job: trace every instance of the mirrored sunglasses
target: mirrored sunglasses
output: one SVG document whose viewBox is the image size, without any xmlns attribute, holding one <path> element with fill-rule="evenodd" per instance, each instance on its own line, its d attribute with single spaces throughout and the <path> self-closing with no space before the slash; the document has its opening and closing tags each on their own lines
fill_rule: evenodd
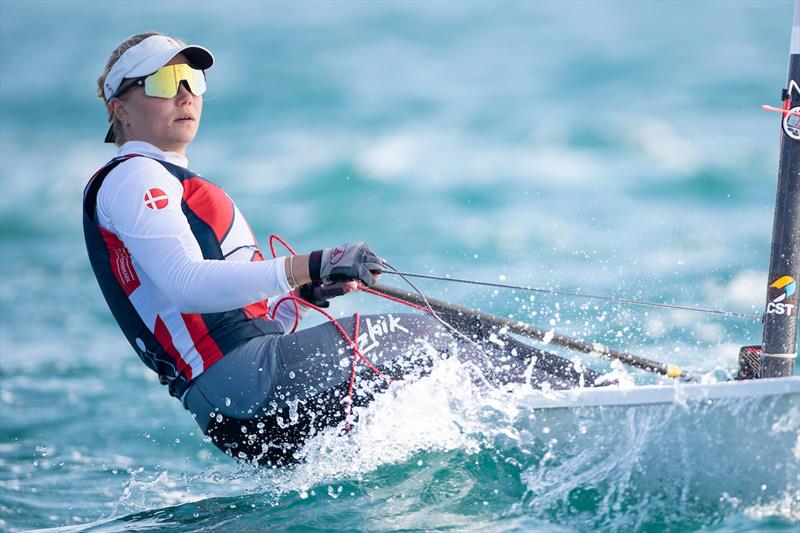
<svg viewBox="0 0 800 533">
<path fill-rule="evenodd" d="M 143 86 L 146 96 L 170 99 L 176 96 L 182 81 L 186 81 L 189 90 L 196 96 L 202 95 L 206 90 L 205 72 L 191 67 L 187 64 L 176 64 L 162 67 L 151 75 L 133 79 L 128 84 L 122 84 L 112 97 L 118 97 L 134 87 Z"/>
</svg>

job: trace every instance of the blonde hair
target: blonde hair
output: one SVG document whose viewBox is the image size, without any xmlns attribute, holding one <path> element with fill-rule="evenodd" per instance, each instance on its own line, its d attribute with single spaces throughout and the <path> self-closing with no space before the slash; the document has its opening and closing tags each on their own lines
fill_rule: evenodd
<svg viewBox="0 0 800 533">
<path fill-rule="evenodd" d="M 106 101 L 104 90 L 104 85 L 106 78 L 114 65 L 119 59 L 125 51 L 138 44 L 147 38 L 156 35 L 164 35 L 158 32 L 146 32 L 140 34 L 134 35 L 122 42 L 111 54 L 101 74 L 97 80 L 98 90 L 97 94 L 104 103 L 108 114 L 108 121 L 111 125 L 114 136 L 114 144 L 118 147 L 125 143 L 123 125 L 115 115 L 108 101 Z"/>
</svg>

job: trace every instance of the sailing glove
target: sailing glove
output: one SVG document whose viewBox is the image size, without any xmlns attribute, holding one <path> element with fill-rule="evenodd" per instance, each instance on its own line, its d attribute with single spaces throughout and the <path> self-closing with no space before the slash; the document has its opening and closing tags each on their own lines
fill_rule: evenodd
<svg viewBox="0 0 800 533">
<path fill-rule="evenodd" d="M 383 271 L 385 264 L 369 247 L 365 242 L 360 241 L 353 244 L 347 244 L 334 248 L 327 248 L 312 252 L 309 257 L 309 271 L 312 283 L 318 283 L 325 285 L 336 282 L 356 280 L 370 287 L 376 283 L 374 275 Z"/>
</svg>

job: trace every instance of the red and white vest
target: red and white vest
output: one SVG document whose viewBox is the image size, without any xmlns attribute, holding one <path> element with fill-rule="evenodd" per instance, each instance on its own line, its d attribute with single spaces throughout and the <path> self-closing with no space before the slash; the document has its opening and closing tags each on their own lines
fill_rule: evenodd
<svg viewBox="0 0 800 533">
<path fill-rule="evenodd" d="M 130 254 L 118 236 L 99 225 L 97 214 L 97 195 L 104 180 L 115 167 L 129 158 L 145 156 L 128 155 L 113 159 L 90 179 L 84 191 L 83 210 L 84 237 L 92 268 L 111 311 L 129 342 L 144 363 L 158 374 L 162 383 L 169 385 L 170 394 L 180 398 L 188 388 L 191 381 L 230 351 L 252 338 L 268 334 L 283 333 L 283 328 L 278 322 L 268 319 L 267 301 L 260 301 L 242 308 L 223 312 L 198 314 L 180 313 L 153 285 L 146 276 L 140 275 Z M 206 260 L 225 260 L 226 253 L 243 248 L 253 249 L 251 261 L 264 261 L 253 234 L 243 217 L 237 217 L 234 204 L 221 188 L 185 168 L 153 158 L 180 182 L 183 189 L 181 208 Z"/>
</svg>

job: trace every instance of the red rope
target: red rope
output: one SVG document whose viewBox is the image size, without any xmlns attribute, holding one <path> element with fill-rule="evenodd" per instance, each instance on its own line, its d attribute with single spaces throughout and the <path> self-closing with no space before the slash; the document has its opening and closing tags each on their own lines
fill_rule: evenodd
<svg viewBox="0 0 800 533">
<path fill-rule="evenodd" d="M 349 433 L 351 428 L 350 419 L 352 400 L 352 395 L 354 387 L 357 364 L 359 359 L 365 362 L 368 368 L 390 383 L 394 380 L 381 371 L 359 350 L 357 342 L 360 320 L 360 316 L 357 311 L 354 315 L 355 322 L 354 335 L 352 339 L 338 321 L 324 310 L 296 296 L 287 296 L 279 301 L 276 305 L 276 309 L 282 303 L 289 299 L 295 300 L 317 311 L 326 317 L 330 322 L 339 332 L 343 338 L 353 351 L 353 362 L 346 400 L 346 422 L 347 432 Z"/>
<path fill-rule="evenodd" d="M 423 311 L 430 314 L 432 310 L 415 304 L 380 292 L 375 290 L 368 287 L 363 286 L 360 290 L 382 297 L 395 302 L 403 304 L 418 310 Z"/>
<path fill-rule="evenodd" d="M 276 234 L 271 234 L 269 238 L 269 245 L 274 259 L 277 255 L 274 246 L 274 240 L 278 241 L 293 255 L 297 255 L 293 249 L 286 241 Z"/>
<path fill-rule="evenodd" d="M 354 350 L 353 360 L 350 379 L 346 398 L 347 402 L 346 413 L 346 429 L 349 434 L 351 428 L 351 420 L 352 398 L 356 374 L 356 369 L 358 361 L 356 353 L 356 350 Z M 360 321 L 360 315 L 357 311 L 354 315 L 354 330 L 353 337 L 357 343 L 358 340 Z"/>
<path fill-rule="evenodd" d="M 391 381 L 391 379 L 387 377 L 364 355 L 361 352 L 358 348 L 356 343 L 345 331 L 338 321 L 324 310 L 296 296 L 287 296 L 277 303 L 279 304 L 286 300 L 293 299 L 298 301 L 304 305 L 313 309 L 325 316 L 336 328 L 345 340 L 354 351 L 354 354 L 363 360 L 371 370 Z M 353 316 L 357 317 L 358 313 Z"/>
<path fill-rule="evenodd" d="M 287 301 L 292 300 L 295 310 L 295 317 L 293 325 L 289 333 L 294 333 L 299 325 L 300 319 L 300 311 L 296 297 L 294 295 L 290 295 L 282 298 L 276 302 L 273 307 L 271 319 L 276 321 L 277 311 L 281 304 Z M 305 300 L 299 299 L 302 303 L 306 304 Z"/>
<path fill-rule="evenodd" d="M 278 240 L 293 256 L 297 254 L 288 243 L 276 234 L 271 234 L 269 238 L 269 245 L 273 258 L 278 257 L 274 246 L 274 240 Z M 300 319 L 300 310 L 297 300 L 293 300 L 295 315 L 295 319 L 292 327 L 289 333 L 294 333 L 299 325 Z M 271 319 L 276 320 L 277 311 L 278 307 L 285 301 L 289 299 L 289 297 L 285 297 L 275 303 Z M 304 302 L 304 299 L 299 301 Z"/>
<path fill-rule="evenodd" d="M 284 302 L 291 300 L 295 307 L 295 321 L 291 332 L 295 331 L 298 326 L 300 318 L 299 304 L 303 305 L 317 311 L 327 318 L 353 350 L 353 361 L 346 400 L 346 426 L 348 434 L 351 429 L 350 419 L 352 404 L 352 395 L 355 384 L 356 370 L 359 358 L 364 361 L 369 368 L 388 382 L 392 382 L 391 377 L 387 376 L 382 372 L 359 350 L 357 342 L 359 334 L 360 315 L 357 311 L 354 315 L 355 324 L 353 339 L 349 336 L 339 322 L 323 309 L 297 296 L 290 294 L 280 299 L 273 308 L 272 316 L 274 320 L 278 309 Z M 269 238 L 269 243 L 273 258 L 277 257 L 273 241 L 278 240 L 293 256 L 297 253 L 278 235 L 272 234 Z M 364 287 L 363 290 L 424 310 L 425 309 Z"/>
</svg>

